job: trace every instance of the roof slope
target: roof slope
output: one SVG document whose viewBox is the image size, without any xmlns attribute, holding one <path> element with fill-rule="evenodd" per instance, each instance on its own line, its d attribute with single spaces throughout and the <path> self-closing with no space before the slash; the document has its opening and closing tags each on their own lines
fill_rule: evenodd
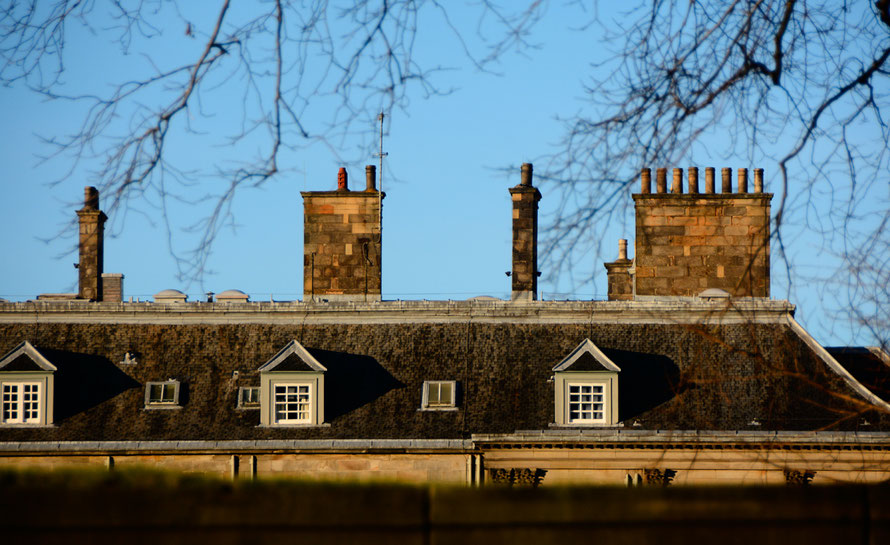
<svg viewBox="0 0 890 545">
<path fill-rule="evenodd" d="M 340 321 L 321 315 L 266 324 L 260 317 L 235 323 L 106 323 L 27 321 L 0 323 L 0 351 L 10 349 L 26 338 L 59 363 L 56 392 L 78 392 L 81 397 L 73 401 L 58 400 L 55 429 L 0 429 L 0 441 L 309 439 L 338 438 L 465 438 L 471 435 L 549 429 L 554 418 L 553 368 L 588 338 L 619 368 L 619 416 L 627 428 L 678 430 L 855 430 L 867 419 L 869 432 L 890 428 L 885 415 L 863 400 L 850 384 L 827 365 L 786 322 L 709 324 L 673 323 L 661 315 L 642 323 L 568 319 L 519 320 L 512 316 L 487 316 L 483 319 L 445 318 L 439 321 L 412 320 L 410 313 L 398 320 L 364 311 L 358 320 Z M 260 428 L 258 411 L 236 410 L 239 386 L 259 386 L 259 369 L 293 340 L 324 368 L 327 427 L 288 429 Z M 459 410 L 450 412 L 420 412 L 423 380 L 458 380 L 463 394 Z M 184 387 L 184 408 L 177 411 L 143 411 L 145 382 L 178 379 Z M 85 379 L 107 385 L 94 395 L 81 387 Z M 138 365 L 117 364 L 127 351 L 139 354 Z"/>
</svg>

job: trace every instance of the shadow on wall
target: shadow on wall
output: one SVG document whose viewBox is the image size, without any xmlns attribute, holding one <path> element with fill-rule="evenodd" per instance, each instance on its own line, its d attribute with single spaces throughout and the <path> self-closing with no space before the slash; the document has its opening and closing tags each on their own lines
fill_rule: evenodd
<svg viewBox="0 0 890 545">
<path fill-rule="evenodd" d="M 38 348 L 39 352 L 57 367 L 55 375 L 54 420 L 58 422 L 88 410 L 132 388 L 140 388 L 141 384 L 122 371 L 108 359 L 100 356 L 50 349 Z"/>
<path fill-rule="evenodd" d="M 405 387 L 405 384 L 397 380 L 372 357 L 317 349 L 307 349 L 328 370 L 325 374 L 325 418 L 330 421 L 355 410 L 376 400 L 392 390 Z"/>
<path fill-rule="evenodd" d="M 619 419 L 626 420 L 634 418 L 670 400 L 680 394 L 680 374 L 678 366 L 669 358 L 663 355 L 649 354 L 611 349 L 603 349 L 604 354 L 612 360 L 622 370 L 619 374 Z"/>
</svg>

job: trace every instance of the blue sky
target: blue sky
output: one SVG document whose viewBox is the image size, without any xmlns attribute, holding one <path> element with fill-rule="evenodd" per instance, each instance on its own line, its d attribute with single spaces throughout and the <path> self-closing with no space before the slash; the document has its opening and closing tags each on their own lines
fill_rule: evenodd
<svg viewBox="0 0 890 545">
<path fill-rule="evenodd" d="M 519 183 L 519 164 L 538 161 L 555 150 L 563 133 L 559 119 L 587 107 L 581 98 L 593 62 L 610 54 L 595 29 L 582 32 L 573 29 L 589 16 L 573 5 L 552 4 L 531 38 L 536 47 L 505 53 L 489 74 L 468 64 L 452 35 L 442 25 L 426 27 L 416 45 L 419 56 L 450 69 L 433 76 L 446 95 L 428 97 L 414 88 L 404 109 L 396 109 L 386 123 L 384 176 L 383 295 L 385 299 L 463 299 L 480 294 L 509 298 L 511 218 L 508 187 Z M 200 283 L 179 278 L 169 245 L 180 252 L 190 244 L 189 233 L 183 232 L 202 208 L 173 202 L 167 211 L 172 227 L 172 243 L 165 228 L 163 212 L 152 205 L 135 206 L 111 219 L 106 232 L 104 271 L 124 273 L 125 296 L 145 300 L 167 287 L 185 290 L 193 301 L 205 292 L 238 288 L 257 300 L 296 300 L 302 293 L 302 191 L 335 189 L 338 167 L 347 166 L 353 186 L 361 186 L 365 164 L 377 164 L 367 141 L 374 138 L 376 119 L 356 119 L 356 127 L 367 132 L 335 142 L 340 157 L 356 158 L 344 164 L 328 146 L 316 145 L 282 152 L 282 172 L 261 187 L 240 192 L 233 205 L 234 225 L 224 229 L 213 246 L 207 274 Z M 70 223 L 95 166 L 88 161 L 75 165 L 63 157 L 41 162 L 50 149 L 40 138 L 70 134 L 82 120 L 82 108 L 65 101 L 49 101 L 20 87 L 0 88 L 0 109 L 5 129 L 0 136 L 0 169 L 7 212 L 2 215 L 4 261 L 0 268 L 0 297 L 15 300 L 34 298 L 38 293 L 76 291 L 75 230 Z M 815 253 L 821 244 L 803 235 L 793 237 L 791 251 L 797 256 L 799 281 L 790 291 L 774 265 L 773 298 L 788 298 L 799 307 L 797 317 L 826 345 L 864 342 L 850 326 L 833 320 L 819 289 L 808 282 L 832 256 Z M 147 61 L 135 52 L 121 57 L 107 34 L 70 33 L 65 78 L 71 90 L 108 89 L 106 82 L 140 73 Z M 589 257 L 588 268 L 572 271 L 577 278 L 595 273 L 595 284 L 574 288 L 567 273 L 540 283 L 545 298 L 606 299 L 604 262 L 617 256 L 617 238 L 633 239 L 632 208 L 627 208 L 613 225 L 597 227 L 607 255 Z M 212 138 L 207 132 L 171 138 L 174 155 L 182 164 L 206 166 L 226 158 L 226 147 L 203 145 Z M 189 44 L 178 23 L 160 33 L 170 41 L 151 42 L 154 63 L 172 62 Z M 206 100 L 203 107 L 214 113 L 208 127 L 232 121 L 225 87 L 216 91 L 220 103 Z M 716 161 L 698 166 L 770 167 L 739 157 L 726 164 Z M 545 193 L 540 205 L 544 219 L 556 202 Z M 184 19 L 199 21 L 206 13 L 181 14 Z M 471 17 L 456 7 L 455 18 Z M 192 195 L 196 200 L 204 193 L 197 188 Z"/>
</svg>

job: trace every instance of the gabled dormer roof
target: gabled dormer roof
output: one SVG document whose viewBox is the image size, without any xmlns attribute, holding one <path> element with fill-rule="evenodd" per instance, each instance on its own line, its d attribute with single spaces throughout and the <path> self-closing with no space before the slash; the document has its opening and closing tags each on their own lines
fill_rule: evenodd
<svg viewBox="0 0 890 545">
<path fill-rule="evenodd" d="M 301 371 L 324 372 L 328 370 L 296 340 L 292 340 L 273 357 L 258 369 L 260 372 L 279 371 Z"/>
<path fill-rule="evenodd" d="M 620 368 L 609 358 L 588 338 L 583 341 L 565 358 L 553 368 L 553 371 L 598 371 L 621 372 Z"/>
<path fill-rule="evenodd" d="M 58 369 L 52 364 L 41 354 L 26 340 L 25 340 L 4 356 L 0 361 L 0 372 L 27 371 L 42 371 L 53 372 Z"/>
</svg>

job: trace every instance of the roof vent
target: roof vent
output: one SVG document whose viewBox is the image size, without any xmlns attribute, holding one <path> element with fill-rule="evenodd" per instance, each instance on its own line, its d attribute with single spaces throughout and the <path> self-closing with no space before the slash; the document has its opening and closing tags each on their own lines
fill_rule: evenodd
<svg viewBox="0 0 890 545">
<path fill-rule="evenodd" d="M 159 292 L 154 295 L 154 301 L 157 303 L 186 303 L 187 295 L 180 291 L 175 289 L 166 289 Z"/>
<path fill-rule="evenodd" d="M 713 300 L 726 299 L 730 298 L 730 294 L 726 291 L 718 288 L 709 288 L 699 293 L 698 296 L 699 298 L 707 300 Z"/>
<path fill-rule="evenodd" d="M 216 295 L 217 302 L 226 303 L 241 303 L 248 302 L 249 296 L 241 290 L 234 289 L 230 289 Z"/>
</svg>

